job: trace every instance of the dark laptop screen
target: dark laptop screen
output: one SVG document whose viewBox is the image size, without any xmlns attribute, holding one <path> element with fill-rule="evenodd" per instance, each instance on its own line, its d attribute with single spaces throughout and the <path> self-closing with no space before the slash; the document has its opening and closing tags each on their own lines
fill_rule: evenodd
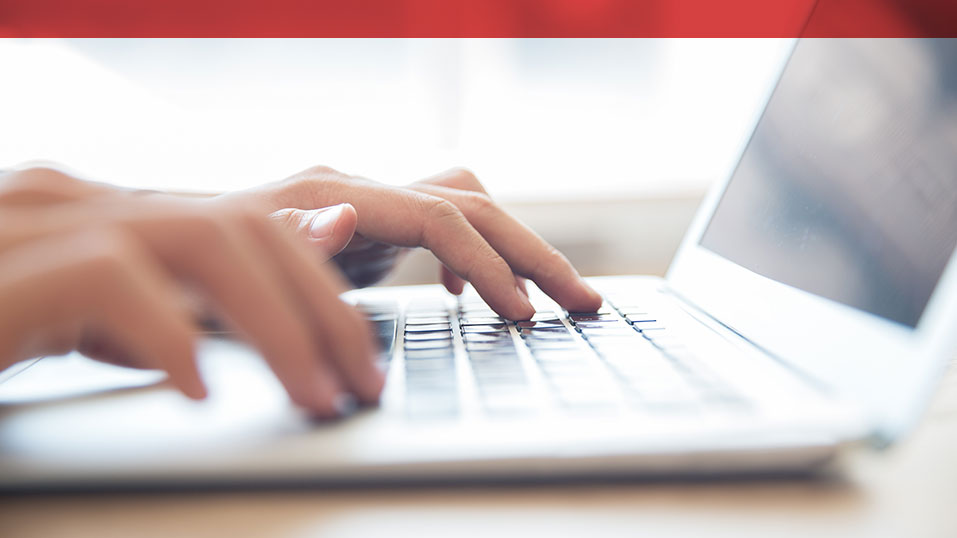
<svg viewBox="0 0 957 538">
<path fill-rule="evenodd" d="M 744 267 L 769 278 L 912 327 L 916 325 L 957 242 L 957 40 L 883 39 L 807 39 L 799 41 L 701 241 L 702 246 Z"/>
</svg>

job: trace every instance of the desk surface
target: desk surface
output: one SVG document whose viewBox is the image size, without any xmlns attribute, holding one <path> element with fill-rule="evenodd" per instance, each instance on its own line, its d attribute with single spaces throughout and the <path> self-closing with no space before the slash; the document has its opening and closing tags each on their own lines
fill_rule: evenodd
<svg viewBox="0 0 957 538">
<path fill-rule="evenodd" d="M 847 454 L 836 478 L 811 480 L 797 479 L 737 482 L 593 484 L 503 487 L 444 487 L 326 491 L 293 491 L 120 495 L 49 495 L 18 498 L 0 497 L 0 537 L 69 537 L 270 536 L 376 537 L 433 536 L 578 536 L 594 534 L 605 536 L 788 536 L 840 537 L 853 536 L 957 536 L 957 367 L 951 368 L 919 430 L 894 448 L 883 452 L 860 450 Z"/>
</svg>

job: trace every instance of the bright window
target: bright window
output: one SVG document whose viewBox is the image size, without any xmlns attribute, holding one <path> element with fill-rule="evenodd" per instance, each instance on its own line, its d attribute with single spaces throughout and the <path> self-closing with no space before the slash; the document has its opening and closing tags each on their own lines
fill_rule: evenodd
<svg viewBox="0 0 957 538">
<path fill-rule="evenodd" d="M 134 186 L 197 190 L 226 190 L 278 179 L 315 163 L 390 182 L 406 182 L 458 164 L 473 168 L 497 197 L 516 200 L 695 192 L 729 171 L 792 44 L 792 40 L 12 40 L 0 41 L 0 168 L 35 159 L 54 160 L 85 176 Z"/>
</svg>

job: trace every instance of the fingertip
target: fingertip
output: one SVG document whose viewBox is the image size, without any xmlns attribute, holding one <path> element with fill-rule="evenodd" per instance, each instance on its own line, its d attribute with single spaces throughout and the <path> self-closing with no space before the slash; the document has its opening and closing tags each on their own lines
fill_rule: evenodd
<svg viewBox="0 0 957 538">
<path fill-rule="evenodd" d="M 358 373 L 357 378 L 351 384 L 360 401 L 365 404 L 370 404 L 377 403 L 385 384 L 385 373 L 380 367 L 377 362 L 377 352 L 371 352 L 362 358 L 363 368 Z M 378 345 L 374 346 L 378 351 Z"/>
<path fill-rule="evenodd" d="M 350 237 L 355 234 L 358 222 L 358 216 L 356 208 L 351 203 L 345 202 L 341 204 L 341 212 L 339 225 L 348 230 Z"/>
<path fill-rule="evenodd" d="M 444 287 L 452 294 L 457 296 L 462 294 L 464 291 L 465 281 L 453 273 L 453 272 L 443 265 L 441 269 L 441 280 Z"/>
<path fill-rule="evenodd" d="M 323 376 L 316 376 L 300 390 L 290 393 L 292 401 L 316 418 L 325 419 L 333 419 L 341 416 L 341 397 L 343 393 L 337 385 L 328 380 Z"/>
<path fill-rule="evenodd" d="M 365 404 L 376 404 L 378 403 L 385 384 L 385 374 L 374 365 L 372 369 L 374 373 L 370 374 L 363 390 L 357 392 L 361 402 Z"/>
<path fill-rule="evenodd" d="M 195 401 L 202 401 L 208 398 L 208 390 L 206 386 L 201 382 L 199 382 L 191 387 L 190 387 L 188 391 L 184 391 L 187 397 Z"/>
<path fill-rule="evenodd" d="M 177 379 L 171 376 L 168 381 L 181 393 L 190 400 L 197 401 L 205 400 L 208 396 L 208 391 L 204 383 L 197 377 L 193 379 Z"/>
<path fill-rule="evenodd" d="M 531 303 L 525 291 L 520 285 L 516 285 L 515 290 L 517 299 L 518 299 L 514 315 L 508 316 L 511 319 L 517 321 L 530 319 L 535 313 L 535 309 Z"/>
<path fill-rule="evenodd" d="M 581 283 L 586 295 L 586 302 L 595 310 L 599 309 L 604 301 L 602 295 L 592 287 L 583 279 L 581 279 Z"/>
</svg>

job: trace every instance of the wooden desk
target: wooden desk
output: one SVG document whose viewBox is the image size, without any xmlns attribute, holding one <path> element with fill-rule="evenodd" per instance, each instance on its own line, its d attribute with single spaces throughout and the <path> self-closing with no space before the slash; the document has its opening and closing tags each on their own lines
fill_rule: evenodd
<svg viewBox="0 0 957 538">
<path fill-rule="evenodd" d="M 952 367 L 922 425 L 906 440 L 885 453 L 862 450 L 848 455 L 838 478 L 827 480 L 779 480 L 740 482 L 672 483 L 387 489 L 301 492 L 254 492 L 179 494 L 34 496 L 23 498 L 0 498 L 0 537 L 170 537 L 177 536 L 370 537 L 441 536 L 445 537 L 562 536 L 703 536 L 898 537 L 957 537 L 957 367 Z"/>
</svg>

